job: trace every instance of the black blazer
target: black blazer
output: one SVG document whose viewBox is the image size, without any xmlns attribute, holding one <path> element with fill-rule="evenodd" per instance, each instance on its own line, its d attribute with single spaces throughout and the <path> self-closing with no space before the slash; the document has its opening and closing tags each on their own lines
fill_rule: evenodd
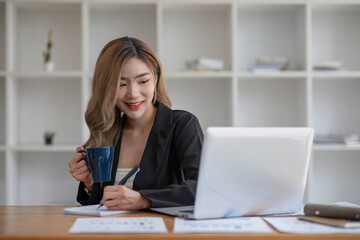
<svg viewBox="0 0 360 240">
<path fill-rule="evenodd" d="M 203 137 L 203 133 L 198 120 L 195 116 L 188 112 L 180 110 L 172 110 L 158 101 L 155 105 L 157 108 L 154 124 L 150 132 L 140 164 L 141 171 L 137 174 L 134 180 L 133 189 L 139 192 L 153 203 L 151 207 L 164 207 L 193 205 L 194 203 Z M 94 183 L 93 190 L 90 196 L 84 190 L 84 183 L 80 182 L 79 186 L 77 200 L 81 205 L 98 204 L 102 198 L 103 192 L 98 183 Z M 108 185 L 114 185 L 115 176 L 118 164 L 122 135 L 122 131 L 115 148 L 111 181 L 103 184 L 104 187 Z M 125 115 L 122 122 L 126 121 Z"/>
</svg>

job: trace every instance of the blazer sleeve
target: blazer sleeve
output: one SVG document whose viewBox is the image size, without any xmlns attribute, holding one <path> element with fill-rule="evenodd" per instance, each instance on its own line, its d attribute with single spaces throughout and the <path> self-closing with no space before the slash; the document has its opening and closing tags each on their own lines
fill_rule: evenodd
<svg viewBox="0 0 360 240">
<path fill-rule="evenodd" d="M 179 184 L 172 184 L 159 189 L 139 190 L 140 193 L 146 198 L 152 201 L 152 207 L 161 207 L 182 206 L 193 205 L 194 203 L 197 184 L 198 174 L 203 138 L 203 133 L 198 120 L 194 115 L 190 114 L 184 117 L 174 131 L 173 142 L 172 141 L 173 146 L 172 150 L 179 162 L 180 170 L 183 175 L 183 182 Z"/>
<path fill-rule="evenodd" d="M 85 191 L 85 184 L 82 182 L 81 181 L 78 188 L 77 201 L 82 205 L 90 205 L 99 204 L 102 198 L 103 193 L 99 183 L 94 183 L 92 191 L 90 195 Z"/>
</svg>

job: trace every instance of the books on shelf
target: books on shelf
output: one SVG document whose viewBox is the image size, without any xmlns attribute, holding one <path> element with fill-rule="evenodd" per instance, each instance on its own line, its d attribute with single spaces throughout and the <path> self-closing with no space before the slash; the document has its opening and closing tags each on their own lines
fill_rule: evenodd
<svg viewBox="0 0 360 240">
<path fill-rule="evenodd" d="M 337 134 L 333 134 L 331 133 L 329 134 L 316 134 L 314 138 L 314 143 L 321 144 L 344 144 L 345 142 L 345 137 L 341 135 Z"/>
<path fill-rule="evenodd" d="M 224 64 L 223 60 L 219 59 L 209 58 L 199 58 L 187 61 L 186 62 L 186 66 L 188 70 L 203 71 L 201 70 L 208 71 L 216 71 L 223 70 L 224 68 Z"/>
<path fill-rule="evenodd" d="M 353 146 L 355 147 L 360 146 L 360 135 L 354 134 L 347 136 L 342 135 L 338 134 L 334 134 L 330 133 L 331 134 L 319 134 L 315 135 L 314 139 L 314 143 L 319 144 L 344 144 L 347 146 Z"/>
<path fill-rule="evenodd" d="M 360 146 L 360 135 L 351 135 L 345 138 L 345 144 L 348 146 Z"/>
<path fill-rule="evenodd" d="M 249 66 L 249 71 L 254 72 L 278 72 L 282 71 L 281 68 L 282 67 L 276 66 L 258 65 L 254 65 L 256 64 Z"/>
<path fill-rule="evenodd" d="M 315 204 L 311 203 L 305 204 L 304 211 L 305 216 L 299 216 L 298 219 L 323 224 L 333 226 L 347 228 L 360 228 L 360 206 L 352 203 L 342 202 L 344 203 L 328 204 Z"/>
<path fill-rule="evenodd" d="M 264 56 L 256 59 L 255 63 L 250 65 L 249 67 L 249 71 L 254 72 L 277 72 L 286 70 L 288 66 L 289 62 L 287 58 L 285 57 L 270 57 Z"/>
<path fill-rule="evenodd" d="M 343 66 L 342 61 L 340 60 L 317 60 L 313 62 L 313 69 L 315 70 L 319 70 L 319 71 L 323 70 L 327 71 L 328 70 L 341 70 Z"/>
</svg>

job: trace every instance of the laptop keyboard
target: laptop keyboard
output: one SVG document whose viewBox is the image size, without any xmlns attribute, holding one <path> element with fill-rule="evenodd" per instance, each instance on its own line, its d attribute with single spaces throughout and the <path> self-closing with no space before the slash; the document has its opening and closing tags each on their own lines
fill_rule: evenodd
<svg viewBox="0 0 360 240">
<path fill-rule="evenodd" d="M 189 213 L 193 213 L 194 212 L 192 208 L 191 210 L 181 210 L 178 212 Z"/>
</svg>

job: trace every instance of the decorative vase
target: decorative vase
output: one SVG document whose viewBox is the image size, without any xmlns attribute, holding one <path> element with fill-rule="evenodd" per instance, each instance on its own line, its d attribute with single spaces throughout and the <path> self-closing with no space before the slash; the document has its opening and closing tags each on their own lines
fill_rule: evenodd
<svg viewBox="0 0 360 240">
<path fill-rule="evenodd" d="M 53 141 L 53 138 L 51 137 L 45 137 L 45 145 L 52 145 Z"/>
<path fill-rule="evenodd" d="M 44 70 L 47 72 L 53 72 L 54 70 L 54 62 L 50 61 L 48 63 L 47 61 L 44 65 Z"/>
</svg>

